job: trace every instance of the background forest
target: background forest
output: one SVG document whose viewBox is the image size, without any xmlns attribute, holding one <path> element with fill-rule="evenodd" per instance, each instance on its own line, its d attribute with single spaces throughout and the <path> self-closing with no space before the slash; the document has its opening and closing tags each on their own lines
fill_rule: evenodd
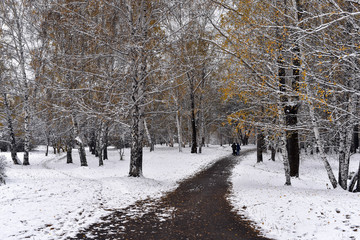
<svg viewBox="0 0 360 240">
<path fill-rule="evenodd" d="M 67 151 L 67 163 L 72 163 L 72 148 L 78 148 L 82 167 L 87 165 L 85 146 L 98 156 L 100 167 L 107 158 L 107 146 L 112 145 L 120 149 L 131 147 L 129 176 L 142 176 L 143 144 L 153 148 L 154 144 L 177 145 L 180 151 L 203 152 L 202 147 L 209 143 L 224 144 L 239 141 L 246 145 L 250 139 L 257 139 L 258 161 L 262 161 L 262 153 L 267 149 L 282 156 L 287 185 L 291 185 L 291 176 L 299 176 L 300 150 L 320 155 L 332 187 L 360 191 L 360 175 L 349 171 L 350 156 L 358 150 L 359 94 L 359 19 L 359 1 L 329 0 L 308 1 L 298 0 L 245 0 L 241 1 L 223 0 L 176 1 L 172 0 L 31 0 L 3 0 L 0 4 L 0 146 L 2 151 L 11 151 L 12 163 L 30 165 L 29 152 L 34 145 L 48 145 L 54 152 Z M 327 158 L 327 153 L 336 154 L 339 162 L 339 175 L 335 177 Z M 24 160 L 17 156 L 17 151 L 24 151 Z"/>
</svg>

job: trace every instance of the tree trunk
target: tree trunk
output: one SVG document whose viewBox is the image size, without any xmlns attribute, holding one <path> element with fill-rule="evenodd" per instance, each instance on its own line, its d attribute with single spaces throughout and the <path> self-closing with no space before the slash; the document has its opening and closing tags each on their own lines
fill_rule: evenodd
<svg viewBox="0 0 360 240">
<path fill-rule="evenodd" d="M 24 95 L 24 156 L 23 165 L 30 165 L 29 160 L 30 142 L 31 138 L 30 127 L 30 111 L 29 89 L 29 85 L 26 72 L 24 46 L 24 38 L 23 40 L 24 35 L 22 23 L 21 23 L 17 12 L 15 11 L 14 11 L 16 23 L 17 32 L 17 36 L 19 55 L 19 63 L 21 72 L 22 80 Z"/>
<path fill-rule="evenodd" d="M 280 139 L 280 147 L 283 159 L 284 170 L 285 174 L 285 185 L 291 185 L 290 166 L 288 157 L 287 146 L 286 148 L 287 138 L 286 131 L 282 130 L 283 128 L 284 130 L 286 120 L 283 118 L 286 118 L 286 110 L 284 114 L 284 111 L 286 106 L 285 103 L 287 100 L 287 98 L 285 94 L 285 87 L 286 81 L 285 76 L 286 78 L 286 73 L 284 65 L 284 60 L 282 55 L 282 51 L 280 51 L 280 55 L 278 58 L 278 65 L 279 89 L 281 93 L 281 94 L 279 98 L 279 105 L 278 112 L 280 128 L 282 131 Z"/>
<path fill-rule="evenodd" d="M 144 126 L 147 138 L 148 138 L 149 148 L 150 146 L 150 152 L 154 151 L 154 147 L 151 137 L 150 133 L 147 126 L 146 118 L 144 118 Z"/>
<path fill-rule="evenodd" d="M 131 133 L 132 139 L 131 151 L 129 176 L 132 177 L 138 177 L 142 176 L 142 172 L 143 150 L 143 125 L 144 121 L 143 110 L 139 108 L 141 107 L 139 106 L 135 106 L 133 110 L 132 119 Z"/>
<path fill-rule="evenodd" d="M 344 126 L 339 126 L 341 130 L 340 129 L 339 152 L 339 177 L 338 181 L 340 186 L 345 190 L 347 189 L 347 183 L 349 172 L 349 168 L 351 149 L 355 120 L 355 118 L 351 115 L 350 114 L 348 121 L 349 122 L 348 127 Z M 350 113 L 354 113 L 355 115 L 357 104 L 357 95 L 353 94 L 349 96 L 349 100 L 348 111 Z"/>
<path fill-rule="evenodd" d="M 290 186 L 291 184 L 290 167 L 288 156 L 287 154 L 288 154 L 286 147 L 286 134 L 284 131 L 281 136 L 281 149 L 283 160 L 284 169 L 285 173 L 286 180 L 285 185 L 286 185 Z"/>
<path fill-rule="evenodd" d="M 337 182 L 333 172 L 331 166 L 328 161 L 325 153 L 323 143 L 322 143 L 320 134 L 319 130 L 315 116 L 315 113 L 313 104 L 311 101 L 307 101 L 309 106 L 308 105 L 309 109 L 310 117 L 312 122 L 312 126 L 315 138 L 315 141 L 319 150 L 320 156 L 325 168 L 328 175 L 328 177 L 334 189 L 337 187 Z M 313 94 L 312 93 L 310 89 L 310 82 L 307 81 L 307 77 L 305 77 L 305 83 L 307 95 L 308 95 L 311 100 Z"/>
<path fill-rule="evenodd" d="M 98 156 L 97 155 L 99 162 L 99 166 L 103 166 L 104 165 L 103 160 L 103 150 L 104 140 L 103 142 L 104 138 L 104 123 L 101 122 L 100 124 L 100 128 L 98 136 L 97 150 Z"/>
<path fill-rule="evenodd" d="M 339 149 L 339 165 L 338 182 L 340 186 L 344 189 L 347 189 L 348 172 L 349 160 L 350 159 L 346 159 L 346 152 L 345 148 L 346 140 L 346 129 L 341 129 L 340 131 L 340 135 L 339 144 L 340 142 Z"/>
<path fill-rule="evenodd" d="M 354 127 L 352 141 L 351 149 L 351 153 L 356 153 L 358 148 L 359 148 L 359 126 L 357 123 Z"/>
<path fill-rule="evenodd" d="M 176 113 L 176 122 L 177 130 L 178 140 L 178 144 L 179 152 L 182 152 L 182 132 L 181 121 L 180 110 L 177 110 Z"/>
<path fill-rule="evenodd" d="M 131 135 L 132 139 L 131 148 L 130 164 L 129 177 L 138 177 L 142 176 L 143 149 L 144 127 L 144 108 L 141 103 L 144 101 L 139 99 L 143 98 L 143 94 L 145 85 L 145 79 L 146 73 L 145 75 L 146 64 L 140 70 L 140 72 L 134 72 L 133 83 L 132 90 L 133 88 L 132 97 L 133 103 L 134 105 L 132 111 L 132 116 Z M 133 63 L 134 65 L 136 61 L 135 58 Z M 142 76 L 138 76 L 139 73 Z"/>
<path fill-rule="evenodd" d="M 199 149 L 199 153 L 202 153 L 202 147 L 206 146 L 205 145 L 205 122 L 204 109 L 203 98 L 203 94 L 200 90 L 199 107 L 200 105 L 199 114 L 199 121 L 200 125 L 199 132 L 199 142 L 200 140 Z M 202 89 L 204 89 L 205 85 L 205 70 L 203 67 L 202 71 L 202 75 L 201 84 Z"/>
<path fill-rule="evenodd" d="M 48 131 L 47 130 L 47 135 L 46 139 L 47 137 L 47 142 L 45 156 L 48 156 L 49 152 L 50 140 L 50 136 L 48 135 L 50 135 Z"/>
<path fill-rule="evenodd" d="M 272 146 L 271 149 L 271 160 L 274 161 L 275 161 L 276 153 L 276 148 Z"/>
<path fill-rule="evenodd" d="M 10 106 L 7 98 L 7 94 L 5 93 L 3 94 L 5 110 L 7 119 L 7 123 L 10 139 L 10 148 L 11 156 L 12 160 L 15 165 L 21 165 L 21 162 L 17 155 L 16 146 L 16 141 L 11 114 Z"/>
<path fill-rule="evenodd" d="M 82 143 L 79 145 L 79 149 L 78 149 L 80 157 L 80 162 L 81 166 L 88 166 L 86 156 L 84 145 Z"/>
<path fill-rule="evenodd" d="M 263 151 L 264 145 L 263 147 L 264 143 L 264 136 L 261 130 L 259 128 L 257 136 L 257 163 L 263 162 Z"/>
<path fill-rule="evenodd" d="M 191 153 L 197 153 L 197 131 L 195 113 L 195 96 L 193 83 L 193 79 L 190 77 L 188 77 L 190 82 L 190 93 L 191 111 L 191 125 L 192 133 L 191 137 L 192 141 L 191 146 Z"/>
<path fill-rule="evenodd" d="M 299 175 L 299 149 L 298 134 L 298 130 L 288 130 L 286 131 L 287 141 L 287 148 L 289 160 L 290 168 L 290 176 L 294 177 L 298 177 Z M 297 106 L 286 106 L 285 108 L 286 120 L 286 125 L 291 127 L 295 127 L 297 123 Z"/>
<path fill-rule="evenodd" d="M 359 160 L 359 165 L 357 173 L 358 173 L 357 176 L 357 186 L 355 191 L 358 192 L 360 192 L 360 162 Z"/>
<path fill-rule="evenodd" d="M 72 140 L 69 140 L 66 147 L 67 157 L 67 164 L 71 164 L 73 163 L 72 154 L 72 146 L 73 148 L 72 144 Z"/>
<path fill-rule="evenodd" d="M 350 182 L 348 190 L 349 192 L 353 192 L 354 190 L 355 185 L 358 181 L 359 180 L 359 176 L 360 162 L 359 163 L 359 168 L 357 172 L 355 173 Z M 355 189 L 355 192 L 357 192 L 357 189 Z M 356 185 L 359 186 L 359 185 L 360 184 Z"/>
<path fill-rule="evenodd" d="M 108 151 L 107 146 L 108 148 L 108 142 L 109 128 L 109 124 L 106 124 L 104 136 L 104 141 L 103 154 L 103 158 L 104 160 L 108 160 Z"/>
<path fill-rule="evenodd" d="M 74 127 L 74 134 L 76 142 L 79 147 L 78 150 L 80 158 L 80 162 L 81 166 L 88 166 L 86 156 L 84 144 L 80 136 L 79 132 L 79 128 L 76 117 L 74 113 L 72 113 L 72 119 Z"/>
<path fill-rule="evenodd" d="M 107 145 L 108 147 L 107 137 L 104 142 L 103 154 L 103 158 L 104 160 L 108 160 L 108 152 Z"/>
</svg>

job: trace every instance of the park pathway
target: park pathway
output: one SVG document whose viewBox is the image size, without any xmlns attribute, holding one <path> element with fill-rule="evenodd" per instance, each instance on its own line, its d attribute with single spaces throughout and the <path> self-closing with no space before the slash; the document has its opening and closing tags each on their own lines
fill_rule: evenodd
<svg viewBox="0 0 360 240">
<path fill-rule="evenodd" d="M 93 239 L 100 240 L 117 239 L 140 240 L 222 240 L 268 239 L 263 237 L 259 236 L 259 232 L 252 227 L 250 222 L 233 212 L 232 208 L 226 199 L 229 192 L 230 186 L 229 178 L 233 167 L 240 161 L 243 155 L 247 154 L 250 150 L 241 151 L 240 157 L 230 156 L 226 157 L 219 160 L 208 168 L 193 177 L 182 182 L 177 189 L 158 200 L 150 200 L 140 201 L 133 205 L 121 210 L 114 210 L 110 215 L 103 217 L 101 222 L 94 224 L 80 232 L 74 239 Z"/>
</svg>

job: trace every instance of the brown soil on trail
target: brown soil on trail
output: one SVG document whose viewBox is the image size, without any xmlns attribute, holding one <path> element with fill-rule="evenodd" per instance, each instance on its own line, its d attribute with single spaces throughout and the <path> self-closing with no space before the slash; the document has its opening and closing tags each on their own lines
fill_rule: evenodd
<svg viewBox="0 0 360 240">
<path fill-rule="evenodd" d="M 101 222 L 92 225 L 88 228 L 78 233 L 76 237 L 71 239 L 95 239 L 99 240 L 112 239 L 153 240 L 198 240 L 203 239 L 210 240 L 268 239 L 259 235 L 259 231 L 253 228 L 251 222 L 233 212 L 232 208 L 226 199 L 230 187 L 229 178 L 232 168 L 241 160 L 241 156 L 249 151 L 242 151 L 240 157 L 229 156 L 221 159 L 202 172 L 189 179 L 182 182 L 176 190 L 157 200 L 152 200 L 140 201 L 133 205 L 121 210 L 114 210 L 110 215 L 103 217 Z"/>
</svg>

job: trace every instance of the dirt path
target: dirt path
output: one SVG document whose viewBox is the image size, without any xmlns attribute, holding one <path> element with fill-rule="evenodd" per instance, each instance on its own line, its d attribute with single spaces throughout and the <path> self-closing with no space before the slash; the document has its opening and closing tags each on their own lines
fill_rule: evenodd
<svg viewBox="0 0 360 240">
<path fill-rule="evenodd" d="M 74 239 L 111 239 L 156 240 L 192 240 L 207 239 L 211 240 L 250 239 L 266 239 L 266 238 L 258 236 L 258 232 L 250 226 L 250 222 L 232 212 L 232 208 L 229 204 L 226 199 L 230 187 L 229 178 L 232 169 L 236 163 L 241 160 L 241 156 L 239 157 L 230 156 L 221 159 L 207 169 L 201 172 L 195 176 L 181 183 L 178 188 L 161 199 L 156 201 L 152 200 L 141 201 L 125 209 L 115 211 L 109 215 L 103 218 L 101 223 L 94 224 L 81 232 Z M 248 151 L 242 151 L 241 155 L 247 154 Z"/>
</svg>

